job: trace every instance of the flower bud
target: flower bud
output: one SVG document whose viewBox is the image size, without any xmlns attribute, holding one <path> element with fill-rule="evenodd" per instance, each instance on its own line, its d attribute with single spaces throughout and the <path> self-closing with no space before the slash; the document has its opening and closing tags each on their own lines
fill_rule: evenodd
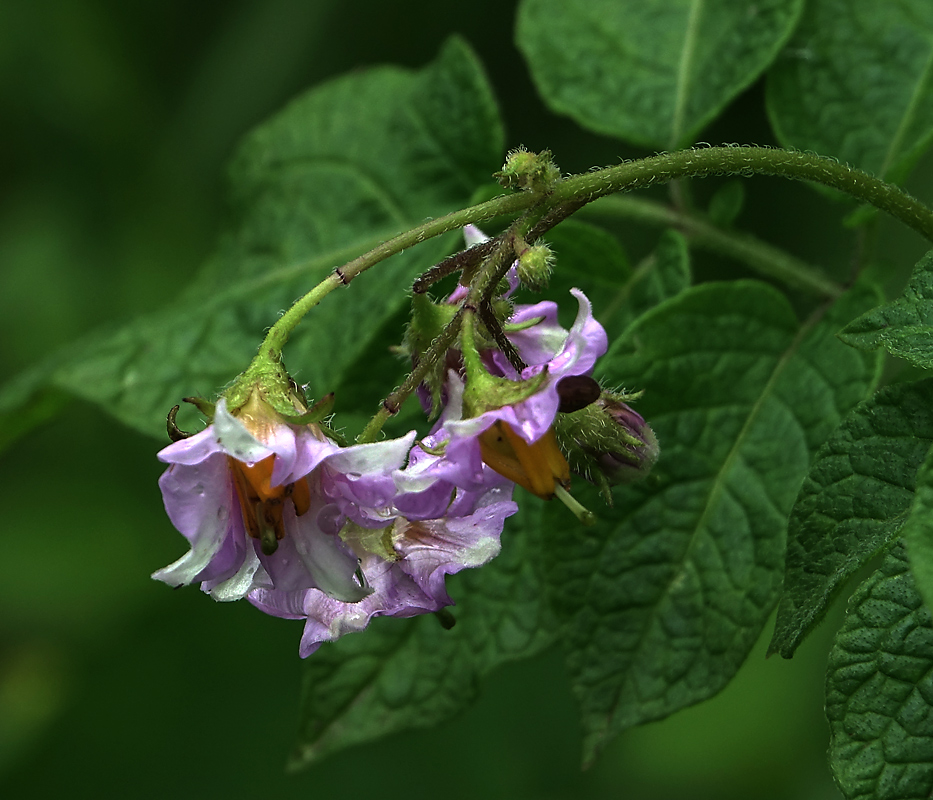
<svg viewBox="0 0 933 800">
<path fill-rule="evenodd" d="M 541 192 L 551 190 L 560 179 L 560 171 L 553 161 L 550 151 L 546 150 L 539 153 L 533 153 L 522 147 L 509 152 L 502 170 L 493 175 L 505 189 L 521 189 Z"/>
<path fill-rule="evenodd" d="M 570 413 L 560 414 L 554 427 L 560 447 L 565 454 L 572 470 L 599 486 L 605 498 L 611 503 L 610 486 L 640 480 L 650 472 L 659 454 L 658 442 L 652 430 L 642 417 L 625 402 L 639 396 L 612 393 L 603 391 L 595 402 Z"/>
<path fill-rule="evenodd" d="M 539 244 L 527 248 L 519 257 L 517 269 L 519 278 L 523 284 L 533 291 L 540 291 L 547 286 L 553 266 L 554 258 L 553 253 L 547 245 Z"/>
</svg>

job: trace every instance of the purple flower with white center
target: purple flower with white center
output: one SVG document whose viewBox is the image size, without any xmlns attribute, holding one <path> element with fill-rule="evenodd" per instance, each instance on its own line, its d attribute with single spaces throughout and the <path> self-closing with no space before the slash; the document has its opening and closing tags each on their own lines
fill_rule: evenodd
<svg viewBox="0 0 933 800">
<path fill-rule="evenodd" d="M 408 617 L 436 611 L 453 603 L 445 588 L 444 576 L 486 563 L 498 554 L 504 519 L 517 511 L 517 505 L 510 500 L 512 484 L 488 470 L 488 482 L 476 491 L 453 490 L 449 484 L 441 488 L 447 499 L 439 510 L 437 482 L 429 482 L 426 490 L 418 483 L 418 491 L 397 493 L 393 506 L 385 506 L 361 524 L 348 519 L 342 527 L 341 538 L 360 559 L 360 568 L 373 592 L 358 602 L 344 602 L 315 589 L 288 592 L 262 588 L 254 589 L 249 595 L 250 602 L 267 613 L 281 617 L 306 620 L 300 648 L 301 657 L 310 656 L 323 642 L 335 640 L 345 633 L 363 630 L 375 616 Z M 415 448 L 412 453 L 422 453 L 419 458 L 438 459 Z"/>
<path fill-rule="evenodd" d="M 240 599 L 257 586 L 289 592 L 314 588 L 349 603 L 361 599 L 372 591 L 360 577 L 358 558 L 339 536 L 339 510 L 327 492 L 331 484 L 346 474 L 356 481 L 369 472 L 371 481 L 379 481 L 379 471 L 388 476 L 404 463 L 415 433 L 400 440 L 343 449 L 327 438 L 316 425 L 294 425 L 284 421 L 254 393 L 235 417 L 228 412 L 224 399 L 219 400 L 212 423 L 202 432 L 167 446 L 158 457 L 170 465 L 160 480 L 166 510 L 175 527 L 189 540 L 191 550 L 175 562 L 152 575 L 174 587 L 200 581 L 202 589 L 220 601 Z"/>
</svg>

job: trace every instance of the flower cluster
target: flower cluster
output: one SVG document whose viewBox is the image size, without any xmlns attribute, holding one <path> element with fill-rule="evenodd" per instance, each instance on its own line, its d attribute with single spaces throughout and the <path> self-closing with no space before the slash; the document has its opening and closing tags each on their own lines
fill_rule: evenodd
<svg viewBox="0 0 933 800">
<path fill-rule="evenodd" d="M 558 445 L 554 427 L 559 414 L 594 403 L 602 391 L 589 376 L 598 357 L 607 350 L 606 335 L 582 292 L 572 290 L 580 309 L 570 330 L 560 327 L 554 302 L 507 307 L 499 335 L 513 352 L 507 354 L 471 314 L 465 314 L 460 341 L 443 360 L 434 381 L 422 388 L 425 405 L 440 412 L 431 434 L 417 442 L 415 432 L 389 441 L 342 446 L 313 413 L 281 370 L 238 385 L 217 402 L 207 429 L 176 441 L 158 454 L 170 466 L 159 481 L 169 519 L 189 541 L 190 551 L 152 576 L 173 586 L 197 583 L 217 601 L 245 599 L 268 614 L 306 621 L 299 653 L 306 657 L 324 642 L 363 628 L 377 615 L 404 617 L 438 611 L 451 604 L 444 576 L 488 562 L 499 552 L 504 520 L 518 509 L 511 495 L 516 483 L 543 498 L 567 494 L 571 467 Z M 452 307 L 464 299 L 465 289 L 460 286 L 441 306 Z M 503 303 L 518 285 L 517 270 L 512 267 Z M 472 228 L 466 232 L 468 245 L 483 236 Z M 567 400 L 582 389 L 586 401 Z"/>
</svg>

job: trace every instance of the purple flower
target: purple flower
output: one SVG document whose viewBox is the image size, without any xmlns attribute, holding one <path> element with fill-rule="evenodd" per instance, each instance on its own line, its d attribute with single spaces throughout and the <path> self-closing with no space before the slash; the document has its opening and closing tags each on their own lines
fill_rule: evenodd
<svg viewBox="0 0 933 800">
<path fill-rule="evenodd" d="M 389 505 L 369 508 L 361 523 L 354 520 L 352 504 L 340 504 L 347 513 L 339 536 L 360 559 L 360 569 L 373 591 L 359 602 L 346 602 L 315 589 L 297 591 L 257 588 L 249 593 L 249 601 L 269 615 L 306 620 L 300 648 L 302 658 L 312 654 L 323 642 L 335 640 L 345 633 L 363 630 L 374 616 L 408 617 L 435 611 L 452 604 L 445 586 L 445 576 L 469 567 L 481 566 L 498 554 L 504 520 L 518 509 L 510 499 L 512 484 L 489 470 L 486 484 L 473 491 L 455 490 L 434 480 L 409 482 L 417 491 L 399 490 Z M 412 458 L 438 459 L 415 447 Z M 406 470 L 395 471 L 399 484 L 407 484 L 401 477 Z"/>
<path fill-rule="evenodd" d="M 516 314 L 522 322 L 540 317 L 541 332 L 536 334 L 531 327 L 523 332 L 528 335 L 522 343 L 525 355 L 534 352 L 538 358 L 519 374 L 497 350 L 493 355 L 494 369 L 502 377 L 527 381 L 539 377 L 540 383 L 535 390 L 522 400 L 469 415 L 464 406 L 464 382 L 454 371 L 449 372 L 447 381 L 448 401 L 440 420 L 424 444 L 433 449 L 443 448 L 445 457 L 425 463 L 415 462 L 403 479 L 409 487 L 436 480 L 469 490 L 475 490 L 486 481 L 487 465 L 541 497 L 554 495 L 555 483 L 565 484 L 569 479 L 569 471 L 551 430 L 561 403 L 558 385 L 564 377 L 590 374 L 599 356 L 605 353 L 608 345 L 606 332 L 593 317 L 590 303 L 581 291 L 572 289 L 580 305 L 577 317 L 569 332 L 557 326 L 555 304 L 542 303 L 520 309 Z"/>
<path fill-rule="evenodd" d="M 191 550 L 174 563 L 154 573 L 153 577 L 174 586 L 197 582 L 217 600 L 238 600 L 258 586 L 288 592 L 314 588 L 347 602 L 359 600 L 372 592 L 360 575 L 358 558 L 339 537 L 341 514 L 331 486 L 342 479 L 359 486 L 363 474 L 368 475 L 367 488 L 403 465 L 415 435 L 375 445 L 341 448 L 325 437 L 316 425 L 295 425 L 284 422 L 254 394 L 234 418 L 220 399 L 213 422 L 204 431 L 165 447 L 158 457 L 170 465 L 159 481 L 168 517 L 189 542 Z"/>
</svg>

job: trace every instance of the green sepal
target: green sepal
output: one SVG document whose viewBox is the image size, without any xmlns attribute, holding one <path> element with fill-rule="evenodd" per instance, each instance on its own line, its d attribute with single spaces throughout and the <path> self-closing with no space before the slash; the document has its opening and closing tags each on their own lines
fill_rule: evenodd
<svg viewBox="0 0 933 800">
<path fill-rule="evenodd" d="M 548 373 L 546 369 L 529 379 L 516 381 L 492 375 L 486 370 L 476 345 L 473 313 L 467 312 L 464 316 L 463 326 L 461 332 L 461 347 L 467 380 L 463 398 L 464 417 L 475 417 L 489 410 L 520 403 L 539 391 Z"/>
<path fill-rule="evenodd" d="M 334 393 L 332 392 L 326 395 L 303 414 L 281 414 L 282 418 L 290 424 L 301 425 L 320 423 L 332 413 L 334 405 L 335 399 Z"/>
<path fill-rule="evenodd" d="M 215 414 L 215 403 L 212 402 L 204 398 L 196 397 L 185 397 L 182 401 L 194 405 L 203 416 L 210 422 L 212 422 Z"/>
<path fill-rule="evenodd" d="M 398 523 L 383 528 L 367 529 L 349 520 L 339 532 L 340 537 L 360 558 L 366 553 L 371 553 L 378 556 L 384 561 L 393 562 L 398 561 L 400 557 L 394 547 L 394 538 L 395 528 Z"/>
<path fill-rule="evenodd" d="M 342 434 L 331 427 L 323 423 L 317 423 L 318 428 L 329 438 L 341 447 L 347 447 L 349 444 L 348 440 Z"/>
<path fill-rule="evenodd" d="M 293 417 L 296 413 L 304 414 L 307 410 L 303 394 L 299 386 L 290 376 L 286 370 L 279 352 L 270 349 L 260 351 L 249 366 L 234 382 L 224 394 L 229 412 L 235 416 L 257 391 L 263 402 L 283 418 Z"/>
<path fill-rule="evenodd" d="M 513 333 L 529 329 L 543 321 L 544 317 L 536 317 L 521 323 L 507 324 L 503 324 L 502 328 L 505 333 Z"/>
</svg>

